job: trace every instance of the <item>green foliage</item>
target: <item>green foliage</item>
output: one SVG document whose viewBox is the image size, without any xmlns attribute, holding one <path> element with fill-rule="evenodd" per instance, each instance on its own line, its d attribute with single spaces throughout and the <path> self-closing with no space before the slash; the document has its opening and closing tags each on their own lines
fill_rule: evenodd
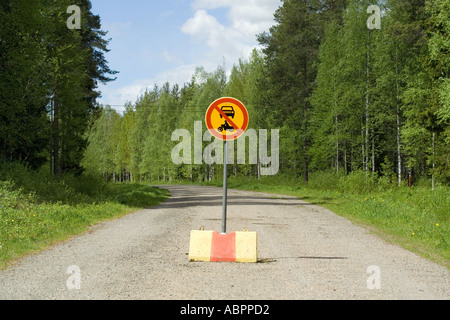
<svg viewBox="0 0 450 320">
<path fill-rule="evenodd" d="M 152 187 L 136 184 L 126 184 L 124 185 L 115 185 L 110 188 L 112 189 L 111 193 L 114 194 L 114 199 L 118 202 L 124 205 L 140 208 L 149 207 L 157 204 L 161 202 L 166 199 L 168 194 L 166 190 L 159 189 Z"/>
<path fill-rule="evenodd" d="M 90 0 L 64 0 L 50 1 L 46 0 L 26 1 L 3 1 L 0 5 L 0 99 L 0 158 L 9 162 L 20 161 L 27 163 L 37 170 L 48 160 L 55 175 L 59 175 L 64 172 L 81 173 L 80 164 L 86 144 L 84 133 L 97 110 L 96 99 L 99 95 L 95 90 L 99 81 L 106 83 L 113 80 L 107 75 L 117 73 L 108 68 L 104 55 L 108 42 L 102 38 L 107 34 L 100 30 L 100 18 L 92 14 Z M 81 7 L 83 18 L 82 30 L 68 30 L 66 23 L 68 16 L 66 10 L 69 5 L 77 5 Z"/>
<path fill-rule="evenodd" d="M 86 175 L 79 177 L 72 175 L 66 175 L 59 179 L 42 172 L 31 171 L 24 166 L 16 163 L 0 164 L 0 175 L 2 179 L 0 183 L 0 266 L 4 266 L 10 260 L 34 250 L 39 250 L 52 243 L 83 232 L 90 226 L 103 220 L 116 218 L 140 208 L 145 208 L 162 202 L 169 196 L 168 191 L 153 187 L 136 184 L 107 184 L 100 177 Z"/>
</svg>

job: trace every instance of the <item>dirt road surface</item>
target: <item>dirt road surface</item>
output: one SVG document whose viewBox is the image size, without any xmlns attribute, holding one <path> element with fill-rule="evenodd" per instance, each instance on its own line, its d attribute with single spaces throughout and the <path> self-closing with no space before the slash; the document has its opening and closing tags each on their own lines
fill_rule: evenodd
<svg viewBox="0 0 450 320">
<path fill-rule="evenodd" d="M 293 198 L 250 192 L 229 190 L 228 231 L 241 231 L 245 228 L 258 233 L 258 264 L 219 263 L 194 263 L 188 261 L 190 231 L 204 226 L 206 230 L 221 231 L 222 189 L 213 187 L 185 186 L 164 186 L 171 191 L 172 197 L 160 205 L 128 215 L 120 219 L 102 223 L 93 227 L 86 233 L 54 246 L 40 253 L 28 256 L 9 268 L 0 272 L 0 299 L 77 299 L 224 300 L 232 300 L 377 299 L 433 299 L 448 300 L 450 296 L 450 275 L 447 269 L 394 245 L 388 243 L 368 231 L 325 209 Z"/>
</svg>

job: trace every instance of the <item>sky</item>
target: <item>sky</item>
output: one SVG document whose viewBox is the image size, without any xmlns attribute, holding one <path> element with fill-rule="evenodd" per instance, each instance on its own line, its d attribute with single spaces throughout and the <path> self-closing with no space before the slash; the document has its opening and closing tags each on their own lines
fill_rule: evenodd
<svg viewBox="0 0 450 320">
<path fill-rule="evenodd" d="M 268 30 L 274 23 L 274 13 L 281 4 L 280 0 L 104 0 L 92 0 L 92 13 L 101 16 L 102 30 L 108 31 L 106 38 L 111 39 L 109 46 L 110 52 L 105 55 L 111 69 L 119 71 L 116 81 L 104 85 L 100 84 L 98 89 L 102 94 L 99 103 L 111 106 L 120 112 L 126 102 L 134 103 L 138 97 L 144 93 L 147 87 L 151 89 L 156 85 L 161 86 L 166 82 L 182 85 L 190 81 L 195 72 L 196 67 L 204 67 L 207 72 L 212 72 L 219 66 L 224 65 L 228 73 L 239 58 L 247 59 L 254 48 L 260 48 L 256 39 L 256 35 Z"/>
</svg>

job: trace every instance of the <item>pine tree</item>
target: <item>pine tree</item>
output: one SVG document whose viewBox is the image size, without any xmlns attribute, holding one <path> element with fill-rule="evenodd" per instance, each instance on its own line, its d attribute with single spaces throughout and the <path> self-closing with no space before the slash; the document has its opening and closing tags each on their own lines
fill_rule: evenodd
<svg viewBox="0 0 450 320">
<path fill-rule="evenodd" d="M 45 9 L 40 1 L 17 1 L 0 1 L 0 138 L 0 158 L 9 162 L 18 161 L 29 164 L 33 168 L 39 168 L 46 160 L 45 152 L 49 136 L 49 121 L 46 115 L 46 106 L 48 102 L 48 97 L 45 85 L 48 79 L 48 68 L 46 56 L 46 49 L 42 41 L 43 35 L 47 33 L 49 28 L 45 23 L 44 15 L 39 14 Z"/>
<path fill-rule="evenodd" d="M 280 148 L 282 153 L 290 156 L 289 158 L 285 157 L 281 164 L 294 172 L 302 172 L 304 181 L 308 181 L 309 167 L 308 149 L 310 141 L 310 135 L 308 129 L 308 110 L 310 106 L 309 100 L 316 75 L 315 63 L 320 42 L 322 26 L 319 16 L 320 6 L 318 1 L 296 0 L 298 1 L 283 1 L 283 5 L 275 12 L 275 20 L 277 24 L 270 29 L 270 34 L 264 33 L 258 36 L 259 43 L 265 46 L 264 52 L 268 69 L 268 83 L 270 98 L 267 104 L 271 107 L 270 124 L 281 128 L 281 135 L 290 139 L 281 142 Z M 299 164 L 297 159 L 302 159 Z"/>
<path fill-rule="evenodd" d="M 437 90 L 435 99 L 438 100 L 435 113 L 437 118 L 437 127 L 432 133 L 432 186 L 434 189 L 434 178 L 437 174 L 443 181 L 450 182 L 450 56 L 450 0 L 426 1 L 426 11 L 429 16 L 427 29 L 428 36 L 429 65 L 432 72 L 434 86 Z"/>
</svg>

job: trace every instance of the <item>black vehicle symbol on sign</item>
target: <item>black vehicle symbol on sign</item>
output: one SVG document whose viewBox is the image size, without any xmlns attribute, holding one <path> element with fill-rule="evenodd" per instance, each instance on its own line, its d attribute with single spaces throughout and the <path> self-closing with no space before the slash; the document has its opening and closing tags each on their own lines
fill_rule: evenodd
<svg viewBox="0 0 450 320">
<path fill-rule="evenodd" d="M 228 130 L 230 132 L 234 132 L 234 128 L 233 127 L 229 125 L 227 121 L 225 121 L 225 124 L 224 124 L 217 129 L 221 132 L 225 131 L 223 130 Z"/>
<path fill-rule="evenodd" d="M 234 119 L 235 113 L 234 108 L 231 106 L 223 106 L 221 109 L 225 115 Z M 224 118 L 223 117 L 221 113 L 220 118 Z"/>
</svg>

